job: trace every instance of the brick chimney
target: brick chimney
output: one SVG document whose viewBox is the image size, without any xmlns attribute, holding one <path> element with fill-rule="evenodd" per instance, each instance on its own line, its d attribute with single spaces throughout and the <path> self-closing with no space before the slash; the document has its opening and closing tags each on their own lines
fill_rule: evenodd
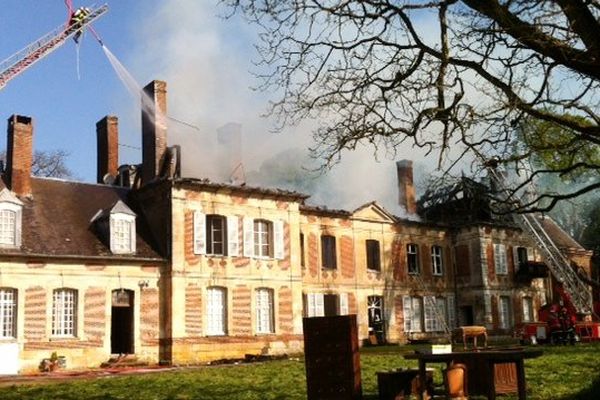
<svg viewBox="0 0 600 400">
<path fill-rule="evenodd" d="M 408 214 L 416 214 L 416 208 L 415 191 L 413 183 L 413 162 L 410 160 L 401 160 L 396 163 L 397 167 L 399 202 L 400 206 L 404 207 Z"/>
<path fill-rule="evenodd" d="M 166 115 L 167 111 L 166 96 L 166 82 L 156 80 L 151 82 L 143 89 L 142 102 L 142 185 L 150 182 L 158 176 L 165 158 L 167 143 L 167 136 Z"/>
<path fill-rule="evenodd" d="M 113 178 L 116 178 L 118 171 L 118 118 L 115 116 L 106 116 L 96 123 L 97 143 L 97 183 L 106 183 L 104 177 L 108 175 Z"/>
<path fill-rule="evenodd" d="M 16 194 L 20 196 L 30 196 L 32 192 L 31 183 L 31 176 L 33 156 L 32 152 L 33 132 L 33 120 L 29 117 L 17 115 L 13 115 L 8 119 L 7 140 L 7 163 L 5 176 L 7 186 Z"/>
</svg>

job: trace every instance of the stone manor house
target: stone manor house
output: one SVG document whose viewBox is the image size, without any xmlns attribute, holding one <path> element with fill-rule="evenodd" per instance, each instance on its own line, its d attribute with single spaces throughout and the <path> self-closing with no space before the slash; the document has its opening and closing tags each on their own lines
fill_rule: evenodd
<svg viewBox="0 0 600 400">
<path fill-rule="evenodd" d="M 509 335 L 515 323 L 537 320 L 536 310 L 552 296 L 547 273 L 526 267 L 538 256 L 530 241 L 513 224 L 475 213 L 464 201 L 470 198 L 468 185 L 434 208 L 420 210 L 421 218 L 402 219 L 391 214 L 374 201 L 352 211 L 334 210 L 306 205 L 304 194 L 282 190 L 219 183 L 181 176 L 179 147 L 167 147 L 165 82 L 153 81 L 144 90 L 155 102 L 142 116 L 142 165 L 118 165 L 118 118 L 107 116 L 97 123 L 98 155 L 98 183 L 94 184 L 31 176 L 33 120 L 16 114 L 8 119 L 7 157 L 0 193 L 0 374 L 33 371 L 54 352 L 65 359 L 67 368 L 97 367 L 115 354 L 131 354 L 150 363 L 190 364 L 254 354 L 288 354 L 302 351 L 302 316 L 357 314 L 360 339 L 394 343 L 441 336 L 448 326 L 484 324 L 494 334 Z M 418 214 L 410 160 L 397 163 L 399 199 L 410 216 Z M 589 273 L 590 254 L 546 217 L 544 222 L 560 247 Z"/>
</svg>

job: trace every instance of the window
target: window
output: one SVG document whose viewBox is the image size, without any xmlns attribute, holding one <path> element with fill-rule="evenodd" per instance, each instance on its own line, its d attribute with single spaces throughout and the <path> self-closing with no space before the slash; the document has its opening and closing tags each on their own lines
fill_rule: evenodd
<svg viewBox="0 0 600 400">
<path fill-rule="evenodd" d="M 21 247 L 21 233 L 22 205 L 23 203 L 6 188 L 5 188 L 0 191 L 0 247 L 9 248 Z"/>
<path fill-rule="evenodd" d="M 366 240 L 367 267 L 368 269 L 377 271 L 381 271 L 380 256 L 380 246 L 379 241 L 375 240 Z"/>
<path fill-rule="evenodd" d="M 256 290 L 256 332 L 264 334 L 269 333 L 274 333 L 274 317 L 273 294 L 273 290 L 266 288 L 260 288 Z"/>
<path fill-rule="evenodd" d="M 407 244 L 407 266 L 409 274 L 419 274 L 418 246 L 417 244 Z"/>
<path fill-rule="evenodd" d="M 324 297 L 323 293 L 307 293 L 305 299 L 305 313 L 304 313 L 306 317 L 312 317 L 325 316 Z"/>
<path fill-rule="evenodd" d="M 328 294 L 320 293 L 309 293 L 304 296 L 304 316 L 309 317 L 328 316 L 347 315 L 349 311 L 348 300 L 348 294 L 346 293 L 335 294 L 327 293 Z"/>
<path fill-rule="evenodd" d="M 442 247 L 440 246 L 435 246 L 435 245 L 431 247 L 432 269 L 433 275 L 442 275 L 443 273 L 443 266 Z"/>
<path fill-rule="evenodd" d="M 273 235 L 272 224 L 270 221 L 260 220 L 254 220 L 254 253 L 255 257 L 265 258 L 272 257 L 272 249 Z"/>
<path fill-rule="evenodd" d="M 531 322 L 534 320 L 533 313 L 533 301 L 531 297 L 523 297 L 522 301 L 523 307 L 523 322 Z"/>
<path fill-rule="evenodd" d="M 518 264 L 525 263 L 528 261 L 528 253 L 527 248 L 523 247 L 518 247 L 517 250 L 517 256 Z"/>
<path fill-rule="evenodd" d="M 72 289 L 58 289 L 53 291 L 52 331 L 52 335 L 60 337 L 72 337 L 76 336 L 77 312 L 77 291 Z"/>
<path fill-rule="evenodd" d="M 206 312 L 207 320 L 206 335 L 227 335 L 227 292 L 225 288 L 219 287 L 209 287 L 207 290 L 207 299 Z"/>
<path fill-rule="evenodd" d="M 443 326 L 448 324 L 448 320 L 446 299 L 442 297 L 424 296 L 424 310 L 425 332 L 440 332 L 445 330 Z"/>
<path fill-rule="evenodd" d="M 227 220 L 224 216 L 216 215 L 206 215 L 206 254 L 219 255 L 227 256 Z"/>
<path fill-rule="evenodd" d="M 132 241 L 133 221 L 129 221 L 124 219 L 116 218 L 113 223 L 112 227 L 111 236 L 112 252 L 122 254 L 127 253 L 131 253 L 132 245 Z"/>
<path fill-rule="evenodd" d="M 500 329 L 509 329 L 511 326 L 510 296 L 500 296 L 499 301 L 499 325 Z"/>
<path fill-rule="evenodd" d="M 507 267 L 506 248 L 504 244 L 494 244 L 494 258 L 496 274 L 507 274 L 508 272 Z"/>
<path fill-rule="evenodd" d="M 15 289 L 5 288 L 0 288 L 0 339 L 15 338 L 16 336 L 16 320 L 17 292 Z"/>
<path fill-rule="evenodd" d="M 403 296 L 404 324 L 404 331 L 408 333 L 413 332 L 422 332 L 422 299 L 417 297 Z"/>
<path fill-rule="evenodd" d="M 304 268 L 305 266 L 305 250 L 304 235 L 302 232 L 300 235 L 300 249 L 301 267 Z"/>
<path fill-rule="evenodd" d="M 336 246 L 336 240 L 334 236 L 327 235 L 323 235 L 321 238 L 321 248 L 322 264 L 322 268 L 327 269 L 337 269 Z"/>
<path fill-rule="evenodd" d="M 16 212 L 11 210 L 0 210 L 0 244 L 7 246 L 14 246 L 16 242 Z"/>
</svg>

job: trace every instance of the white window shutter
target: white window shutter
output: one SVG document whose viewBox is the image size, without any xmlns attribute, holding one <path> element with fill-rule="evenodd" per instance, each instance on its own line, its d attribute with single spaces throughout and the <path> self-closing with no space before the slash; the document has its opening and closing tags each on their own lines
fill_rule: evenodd
<svg viewBox="0 0 600 400">
<path fill-rule="evenodd" d="M 19 248 L 20 246 L 21 248 L 22 240 L 22 211 L 20 207 L 16 212 L 15 221 L 15 247 Z"/>
<path fill-rule="evenodd" d="M 436 307 L 436 302 L 435 297 L 429 296 L 423 296 L 424 305 L 424 309 L 425 331 L 430 332 L 434 331 L 435 327 L 435 312 L 434 307 Z"/>
<path fill-rule="evenodd" d="M 497 272 L 500 267 L 500 246 L 499 244 L 495 244 L 493 245 L 494 257 L 494 264 L 496 271 Z"/>
<path fill-rule="evenodd" d="M 417 298 L 413 298 L 412 311 L 413 311 L 412 318 L 412 324 L 413 332 L 422 332 L 422 314 L 423 316 L 422 307 L 422 299 Z"/>
<path fill-rule="evenodd" d="M 238 222 L 238 216 L 228 216 L 227 219 L 227 224 L 228 246 L 228 255 L 235 257 L 239 256 L 239 245 Z"/>
<path fill-rule="evenodd" d="M 284 259 L 285 252 L 284 245 L 284 222 L 281 220 L 277 220 L 273 222 L 274 240 L 274 258 L 279 259 Z"/>
<path fill-rule="evenodd" d="M 448 321 L 448 327 L 451 329 L 456 327 L 456 315 L 455 300 L 455 296 L 452 294 L 447 296 L 447 301 Z"/>
<path fill-rule="evenodd" d="M 325 316 L 324 307 L 324 295 L 321 293 L 316 293 L 315 296 L 315 316 Z"/>
<path fill-rule="evenodd" d="M 200 211 L 194 211 L 193 219 L 194 243 L 194 254 L 206 254 L 206 215 Z"/>
<path fill-rule="evenodd" d="M 136 233 L 136 223 L 135 219 L 131 221 L 130 222 L 130 228 L 131 226 L 130 233 L 130 241 L 131 241 L 130 245 L 131 253 L 136 253 L 137 236 Z"/>
<path fill-rule="evenodd" d="M 342 315 L 348 315 L 349 312 L 348 307 L 348 294 L 346 293 L 340 293 L 339 296 L 339 314 Z"/>
<path fill-rule="evenodd" d="M 407 332 L 412 332 L 412 323 L 411 325 L 412 317 L 412 298 L 409 296 L 403 296 L 403 304 L 404 326 L 404 331 Z"/>
<path fill-rule="evenodd" d="M 307 295 L 306 293 L 307 305 L 307 317 L 314 317 L 315 315 L 315 297 L 314 293 L 308 293 Z"/>
<path fill-rule="evenodd" d="M 243 234 L 244 244 L 243 255 L 246 257 L 254 257 L 254 222 L 252 218 L 243 218 Z"/>
<path fill-rule="evenodd" d="M 528 249 L 527 247 L 527 260 L 530 261 L 535 261 L 535 255 L 534 248 L 529 247 Z"/>
</svg>

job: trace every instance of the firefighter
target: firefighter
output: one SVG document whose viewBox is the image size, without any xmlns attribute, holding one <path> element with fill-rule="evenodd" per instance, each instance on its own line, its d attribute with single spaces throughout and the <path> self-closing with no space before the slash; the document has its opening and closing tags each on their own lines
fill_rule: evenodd
<svg viewBox="0 0 600 400">
<path fill-rule="evenodd" d="M 72 14 L 69 23 L 70 26 L 78 27 L 82 27 L 83 23 L 88 15 L 90 14 L 90 9 L 86 7 L 80 7 Z M 74 37 L 75 42 L 78 43 L 81 36 L 83 32 L 83 29 L 79 29 Z"/>
</svg>

